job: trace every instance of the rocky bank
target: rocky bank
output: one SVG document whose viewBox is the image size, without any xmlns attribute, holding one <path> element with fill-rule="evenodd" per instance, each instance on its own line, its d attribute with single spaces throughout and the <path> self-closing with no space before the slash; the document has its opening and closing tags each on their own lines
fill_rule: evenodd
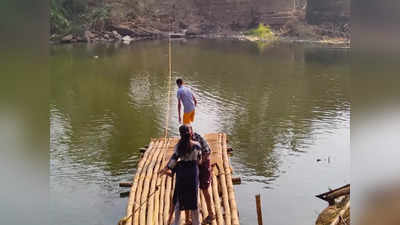
<svg viewBox="0 0 400 225">
<path fill-rule="evenodd" d="M 270 26 L 277 36 L 284 39 L 297 40 L 349 42 L 350 34 L 349 15 L 350 0 L 273 0 L 269 1 L 257 0 L 171 0 L 167 1 L 157 0 L 104 0 L 102 4 L 92 0 L 88 0 L 88 8 L 105 7 L 109 9 L 107 16 L 100 20 L 82 25 L 82 32 L 62 34 L 51 33 L 51 40 L 58 43 L 89 42 L 107 42 L 122 41 L 126 43 L 137 40 L 148 39 L 155 39 L 168 37 L 169 32 L 177 33 L 183 37 L 234 38 L 243 39 L 244 33 L 262 23 Z"/>
</svg>

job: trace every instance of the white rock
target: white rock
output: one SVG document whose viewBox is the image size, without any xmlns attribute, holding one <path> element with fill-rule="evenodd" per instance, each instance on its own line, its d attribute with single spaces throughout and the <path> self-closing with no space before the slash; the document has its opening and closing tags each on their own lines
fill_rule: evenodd
<svg viewBox="0 0 400 225">
<path fill-rule="evenodd" d="M 121 39 L 126 42 L 131 42 L 133 39 L 128 35 L 125 36 Z"/>
</svg>

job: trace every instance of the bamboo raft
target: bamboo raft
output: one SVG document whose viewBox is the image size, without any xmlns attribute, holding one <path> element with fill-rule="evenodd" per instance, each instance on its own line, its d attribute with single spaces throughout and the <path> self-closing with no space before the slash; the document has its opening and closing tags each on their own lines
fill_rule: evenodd
<svg viewBox="0 0 400 225">
<path fill-rule="evenodd" d="M 167 225 L 167 221 L 170 210 L 173 192 L 174 192 L 174 180 L 169 176 L 160 176 L 158 172 L 165 167 L 169 159 L 173 153 L 174 147 L 179 140 L 176 136 L 175 138 L 164 138 L 152 139 L 143 156 L 139 162 L 136 174 L 133 181 L 129 196 L 128 204 L 125 217 L 121 220 L 119 224 L 132 225 Z M 211 149 L 210 161 L 212 172 L 212 182 L 209 189 L 213 211 L 216 218 L 211 224 L 214 225 L 239 225 L 238 212 L 233 185 L 232 176 L 232 168 L 229 163 L 227 143 L 227 135 L 223 133 L 212 133 L 204 135 Z M 204 197 L 199 189 L 199 205 L 201 223 L 208 214 Z M 185 223 L 184 222 L 185 213 L 181 212 L 181 224 Z"/>
</svg>

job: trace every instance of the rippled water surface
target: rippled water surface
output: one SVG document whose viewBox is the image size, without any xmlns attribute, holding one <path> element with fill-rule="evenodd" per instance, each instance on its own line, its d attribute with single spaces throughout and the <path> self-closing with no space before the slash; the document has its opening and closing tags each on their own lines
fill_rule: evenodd
<svg viewBox="0 0 400 225">
<path fill-rule="evenodd" d="M 318 214 L 327 204 L 313 196 L 349 182 L 350 140 L 349 126 L 350 106 L 348 85 L 349 75 L 349 51 L 345 49 L 336 49 L 287 44 L 275 44 L 271 46 L 258 46 L 252 43 L 231 41 L 191 40 L 173 42 L 173 80 L 181 76 L 193 90 L 199 102 L 194 127 L 199 133 L 216 132 L 227 132 L 233 150 L 232 163 L 235 175 L 242 177 L 242 184 L 235 187 L 241 225 L 251 225 L 257 223 L 254 195 L 261 193 L 264 224 L 278 225 L 299 224 L 314 224 Z M 119 219 L 124 216 L 127 198 L 120 198 L 119 193 L 126 190 L 118 187 L 119 182 L 131 180 L 135 172 L 140 148 L 149 143 L 151 137 L 162 137 L 167 111 L 168 72 L 168 50 L 166 41 L 133 42 L 130 46 L 116 45 L 72 45 L 52 46 L 51 51 L 50 152 L 51 223 L 60 225 L 93 224 L 116 224 Z M 173 85 L 169 128 L 171 135 L 177 135 L 177 104 L 175 96 L 176 86 Z"/>
</svg>

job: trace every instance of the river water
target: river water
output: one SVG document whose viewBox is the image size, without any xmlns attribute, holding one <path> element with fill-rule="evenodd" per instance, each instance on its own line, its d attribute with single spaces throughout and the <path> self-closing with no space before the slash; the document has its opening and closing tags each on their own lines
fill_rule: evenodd
<svg viewBox="0 0 400 225">
<path fill-rule="evenodd" d="M 174 80 L 180 76 L 193 90 L 198 100 L 198 105 L 194 127 L 198 133 L 227 132 L 234 153 L 231 159 L 235 175 L 242 177 L 242 184 L 234 187 L 242 225 L 257 225 L 257 220 L 254 195 L 261 193 L 264 224 L 278 225 L 301 224 L 314 224 L 318 214 L 328 204 L 313 196 L 350 182 L 350 143 L 349 50 L 297 44 L 280 43 L 264 46 L 248 42 L 207 40 L 173 41 L 173 70 L 171 110 L 169 127 L 171 135 L 177 135 L 178 123 Z M 166 118 L 168 82 L 168 46 L 166 41 L 143 41 L 130 44 L 66 45 L 52 46 L 50 50 L 51 78 L 51 94 L 49 110 L 50 122 L 50 174 L 51 224 L 64 225 L 114 225 L 124 216 L 128 198 L 119 198 L 119 193 L 127 190 L 118 187 L 119 182 L 132 180 L 139 158 L 139 148 L 147 145 L 152 137 L 162 137 Z"/>
</svg>

